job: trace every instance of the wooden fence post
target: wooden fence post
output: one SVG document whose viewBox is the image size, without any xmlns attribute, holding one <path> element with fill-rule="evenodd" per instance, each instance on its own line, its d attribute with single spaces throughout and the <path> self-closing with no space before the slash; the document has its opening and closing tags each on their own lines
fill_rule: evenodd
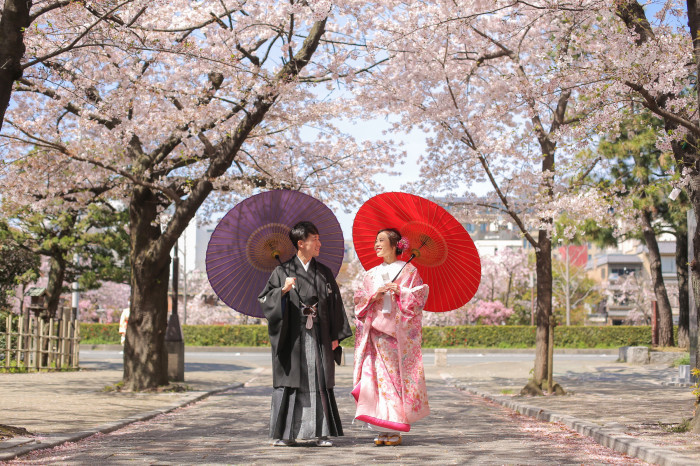
<svg viewBox="0 0 700 466">
<path fill-rule="evenodd" d="M 5 366 L 8 370 L 10 366 L 11 337 L 12 331 L 12 322 L 11 315 L 6 316 L 6 345 Z"/>
</svg>

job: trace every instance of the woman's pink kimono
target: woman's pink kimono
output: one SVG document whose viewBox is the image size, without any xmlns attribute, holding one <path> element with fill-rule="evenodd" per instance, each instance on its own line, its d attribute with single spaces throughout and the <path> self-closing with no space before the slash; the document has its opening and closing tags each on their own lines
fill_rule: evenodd
<svg viewBox="0 0 700 466">
<path fill-rule="evenodd" d="M 383 299 L 368 304 L 370 298 L 376 293 L 377 287 L 373 274 L 374 269 L 365 273 L 362 286 L 355 292 L 356 335 L 354 359 L 354 388 L 352 392 L 357 404 L 355 418 L 373 425 L 402 432 L 409 432 L 411 424 L 429 414 L 429 407 L 421 352 L 422 330 L 422 310 L 428 296 L 428 285 L 423 284 L 416 268 L 412 264 L 407 264 L 396 281 L 401 291 L 391 298 L 391 314 L 381 313 Z"/>
</svg>

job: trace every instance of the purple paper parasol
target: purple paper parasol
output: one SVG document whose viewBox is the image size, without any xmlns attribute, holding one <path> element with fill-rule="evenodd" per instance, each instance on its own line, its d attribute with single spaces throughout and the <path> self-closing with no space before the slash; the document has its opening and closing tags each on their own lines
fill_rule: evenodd
<svg viewBox="0 0 700 466">
<path fill-rule="evenodd" d="M 282 262 L 289 260 L 297 252 L 287 234 L 299 221 L 311 221 L 318 228 L 322 245 L 320 254 L 317 260 L 326 265 L 337 275 L 341 267 L 344 253 L 344 241 L 341 227 L 332 211 L 320 201 L 299 191 L 273 190 L 253 196 L 239 203 L 224 216 L 218 224 L 209 241 L 206 256 L 207 273 L 211 286 L 220 299 L 235 311 L 254 317 L 264 317 L 257 299 L 274 269 L 279 263 L 275 257 L 276 253 Z"/>
</svg>

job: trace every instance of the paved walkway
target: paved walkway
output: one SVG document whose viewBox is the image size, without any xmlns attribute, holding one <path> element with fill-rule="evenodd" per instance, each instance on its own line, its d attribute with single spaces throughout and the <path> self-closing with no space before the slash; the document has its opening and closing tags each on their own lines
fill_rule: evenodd
<svg viewBox="0 0 700 466">
<path fill-rule="evenodd" d="M 447 366 L 425 365 L 433 414 L 417 425 L 401 448 L 376 448 L 370 443 L 371 433 L 345 421 L 346 436 L 336 442 L 336 448 L 271 448 L 265 442 L 271 378 L 266 366 L 240 362 L 212 365 L 188 363 L 185 384 L 193 390 L 179 393 L 129 394 L 100 391 L 121 378 L 119 367 L 70 373 L 0 374 L 2 424 L 25 427 L 36 436 L 0 441 L 0 461 L 21 455 L 17 461 L 39 464 L 52 463 L 233 463 L 261 464 L 278 463 L 409 463 L 418 462 L 490 464 L 528 464 L 635 463 L 634 456 L 657 464 L 700 464 L 700 436 L 668 432 L 669 428 L 692 415 L 693 399 L 690 389 L 660 385 L 674 374 L 672 369 L 599 361 L 593 356 L 585 361 L 555 363 L 555 378 L 571 393 L 563 397 L 521 397 L 513 395 L 524 385 L 533 364 L 527 361 L 479 362 L 479 358 L 462 359 L 449 353 Z M 349 392 L 352 368 L 345 366 L 338 369 L 338 396 L 342 419 L 352 419 L 353 403 L 341 394 Z M 96 432 L 113 433 L 91 437 L 75 445 L 66 445 L 25 455 L 28 451 L 90 436 Z M 630 456 L 600 447 L 577 430 Z M 534 421 L 530 415 L 557 422 Z M 528 415 L 523 416 L 503 405 Z"/>
</svg>

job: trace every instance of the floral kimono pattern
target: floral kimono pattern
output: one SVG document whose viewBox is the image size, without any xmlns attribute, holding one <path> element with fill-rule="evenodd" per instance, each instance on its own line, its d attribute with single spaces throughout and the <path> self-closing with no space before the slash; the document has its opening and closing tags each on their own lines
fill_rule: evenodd
<svg viewBox="0 0 700 466">
<path fill-rule="evenodd" d="M 423 284 L 416 268 L 412 264 L 407 264 L 396 281 L 401 291 L 391 298 L 391 312 L 387 314 L 381 312 L 383 305 L 381 299 L 369 304 L 378 287 L 374 276 L 377 266 L 364 274 L 362 285 L 355 291 L 356 337 L 354 359 L 354 388 L 352 392 L 357 404 L 356 419 L 384 428 L 408 433 L 411 424 L 430 414 L 421 352 L 422 330 L 422 310 L 428 296 L 428 285 Z"/>
</svg>

